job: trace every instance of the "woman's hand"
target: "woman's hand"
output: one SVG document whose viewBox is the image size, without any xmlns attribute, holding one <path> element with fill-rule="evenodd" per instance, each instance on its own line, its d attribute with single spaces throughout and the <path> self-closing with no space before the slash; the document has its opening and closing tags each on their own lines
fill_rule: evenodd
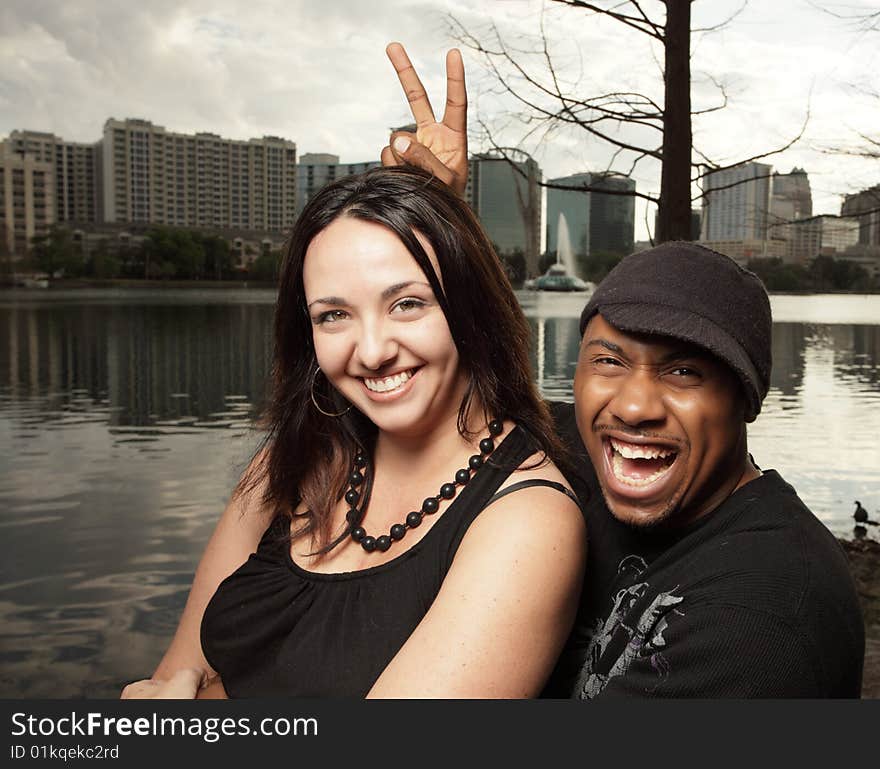
<svg viewBox="0 0 880 769">
<path fill-rule="evenodd" d="M 392 133 L 389 145 L 380 153 L 383 165 L 390 166 L 404 163 L 417 166 L 431 173 L 451 187 L 461 196 L 465 193 L 468 171 L 467 142 L 467 99 L 464 68 L 460 52 L 456 49 L 449 50 L 446 57 L 447 89 L 446 107 L 441 122 L 437 121 L 425 90 L 402 45 L 395 42 L 387 45 L 386 52 L 394 67 L 407 98 L 416 124 L 416 134 L 400 131 Z"/>
<path fill-rule="evenodd" d="M 192 668 L 187 668 L 176 671 L 169 680 L 151 679 L 136 681 L 127 685 L 122 691 L 121 699 L 195 699 L 202 684 L 204 675 L 203 671 Z"/>
</svg>

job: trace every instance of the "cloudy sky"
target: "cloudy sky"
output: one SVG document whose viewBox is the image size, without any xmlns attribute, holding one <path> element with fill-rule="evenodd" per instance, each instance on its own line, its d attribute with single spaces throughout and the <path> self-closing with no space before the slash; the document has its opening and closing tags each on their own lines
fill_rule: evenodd
<svg viewBox="0 0 880 769">
<path fill-rule="evenodd" d="M 448 13 L 475 31 L 494 21 L 509 42 L 528 48 L 527 37 L 538 32 L 543 7 L 545 29 L 564 80 L 574 92 L 586 95 L 627 88 L 662 97 L 655 56 L 645 37 L 618 24 L 540 0 L 323 0 L 67 0 L 3 0 L 0 4 L 0 137 L 15 129 L 45 130 L 74 141 L 96 141 L 107 118 L 142 117 L 178 132 L 209 131 L 240 139 L 271 134 L 295 140 L 300 152 L 333 152 L 347 162 L 376 158 L 387 137 L 388 127 L 408 122 L 407 107 L 383 50 L 387 41 L 400 40 L 407 46 L 435 104 L 442 105 L 445 94 L 443 54 L 451 44 Z M 880 8 L 880 0 L 840 0 L 830 3 L 807 0 L 754 0 L 722 31 L 693 35 L 694 109 L 717 104 L 716 80 L 725 86 L 730 106 L 695 122 L 695 144 L 715 161 L 732 162 L 784 144 L 798 133 L 809 111 L 805 136 L 795 147 L 767 161 L 783 172 L 800 165 L 810 173 L 815 213 L 839 213 L 841 195 L 880 182 L 880 162 L 827 153 L 828 148 L 859 145 L 859 133 L 877 136 L 880 114 L 880 30 L 863 32 L 854 21 L 823 13 L 819 5 L 844 17 Z M 494 127 L 502 142 L 514 145 L 525 134 L 512 103 L 496 95 L 476 56 L 464 50 L 471 95 L 472 150 L 482 150 L 479 121 Z M 543 144 L 525 142 L 549 177 L 608 167 L 609 149 L 577 132 L 559 132 Z M 717 25 L 742 5 L 741 0 L 700 0 L 693 5 L 694 27 Z M 645 164 L 634 173 L 640 191 L 656 192 L 660 186 L 656 167 Z M 647 235 L 644 223 L 646 209 L 639 205 L 637 239 Z M 644 8 L 660 16 L 661 3 L 645 0 Z"/>
</svg>

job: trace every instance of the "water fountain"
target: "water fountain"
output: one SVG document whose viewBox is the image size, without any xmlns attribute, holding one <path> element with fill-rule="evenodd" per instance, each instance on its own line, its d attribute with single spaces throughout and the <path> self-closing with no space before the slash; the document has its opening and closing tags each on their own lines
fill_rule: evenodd
<svg viewBox="0 0 880 769">
<path fill-rule="evenodd" d="M 592 286 L 578 277 L 576 273 L 574 258 L 567 221 L 564 213 L 560 213 L 558 217 L 556 262 L 550 265 L 546 273 L 533 281 L 531 287 L 536 290 L 551 291 L 585 291 L 590 290 Z"/>
</svg>

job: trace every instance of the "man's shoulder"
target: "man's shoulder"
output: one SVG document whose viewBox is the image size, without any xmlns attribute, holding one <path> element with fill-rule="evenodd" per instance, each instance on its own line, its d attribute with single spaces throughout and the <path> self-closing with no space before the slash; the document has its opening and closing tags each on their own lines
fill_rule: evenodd
<svg viewBox="0 0 880 769">
<path fill-rule="evenodd" d="M 574 403 L 569 402 L 548 400 L 547 405 L 550 411 L 557 433 L 569 451 L 583 451 L 583 446 L 577 429 L 575 409 Z"/>
<path fill-rule="evenodd" d="M 579 498 L 584 511 L 592 515 L 597 502 L 601 497 L 593 468 L 578 431 L 574 403 L 558 401 L 547 401 L 556 432 L 567 452 L 566 461 L 560 464 L 560 468 L 571 486 Z"/>
<path fill-rule="evenodd" d="M 741 487 L 710 516 L 709 529 L 713 528 L 711 518 L 717 518 L 717 530 L 727 544 L 733 544 L 736 550 L 749 549 L 759 559 L 765 550 L 784 549 L 788 551 L 798 550 L 817 554 L 824 551 L 842 554 L 842 549 L 834 536 L 801 499 L 794 488 L 775 470 L 765 470 L 762 475 Z"/>
<path fill-rule="evenodd" d="M 741 601 L 751 609 L 763 610 L 793 620 L 834 604 L 851 612 L 859 610 L 846 555 L 840 544 L 823 523 L 810 511 L 791 486 L 774 471 L 767 471 L 760 477 L 742 487 L 729 501 L 713 514 L 719 519 L 706 521 L 704 533 L 697 532 L 691 546 L 681 549 L 681 562 L 675 571 L 713 576 L 705 590 L 694 591 L 706 601 L 734 605 Z"/>
</svg>

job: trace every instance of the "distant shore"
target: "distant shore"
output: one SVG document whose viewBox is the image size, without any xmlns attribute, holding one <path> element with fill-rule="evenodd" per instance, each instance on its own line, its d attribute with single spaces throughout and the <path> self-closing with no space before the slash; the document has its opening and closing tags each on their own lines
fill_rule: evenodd
<svg viewBox="0 0 880 769">
<path fill-rule="evenodd" d="M 277 289 L 278 281 L 268 281 L 239 279 L 221 280 L 198 280 L 188 279 L 184 280 L 164 279 L 133 279 L 115 278 L 109 279 L 87 278 L 56 278 L 48 282 L 48 288 L 57 290 L 66 289 L 95 288 L 158 289 Z M 828 289 L 820 291 L 803 290 L 789 291 L 770 291 L 771 295 L 793 296 L 828 295 L 866 295 L 880 294 L 880 289 L 869 291 L 848 291 Z M 0 289 L 25 288 L 13 283 L 7 278 L 0 278 Z M 524 289 L 514 286 L 518 290 Z"/>
<path fill-rule="evenodd" d="M 866 648 L 862 695 L 863 699 L 880 699 L 880 542 L 873 540 L 864 539 L 860 540 L 840 540 L 850 560 L 851 571 L 859 594 L 866 630 Z"/>
<path fill-rule="evenodd" d="M 130 289 L 243 289 L 251 288 L 262 289 L 276 289 L 278 284 L 273 281 L 243 280 L 182 280 L 164 279 L 160 280 L 134 279 L 105 279 L 77 278 L 75 279 L 54 279 L 48 282 L 48 289 L 64 290 L 85 288 Z M 48 290 L 44 288 L 17 286 L 10 282 L 0 281 L 0 288 L 4 289 L 19 288 L 36 291 Z"/>
</svg>

